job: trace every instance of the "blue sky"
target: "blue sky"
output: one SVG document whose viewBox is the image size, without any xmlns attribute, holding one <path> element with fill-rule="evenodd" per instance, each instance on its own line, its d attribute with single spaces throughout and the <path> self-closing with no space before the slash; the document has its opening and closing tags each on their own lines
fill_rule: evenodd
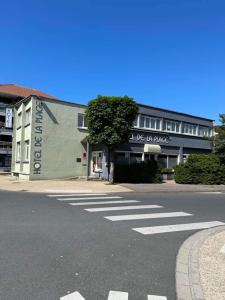
<svg viewBox="0 0 225 300">
<path fill-rule="evenodd" d="M 1 38 L 0 47 L 0 83 L 15 83 L 43 90 L 62 99 L 75 102 L 86 103 L 97 95 L 127 95 L 135 98 L 138 102 L 216 119 L 219 113 L 225 112 L 225 0 L 65 0 L 61 1 L 55 0 L 16 0 L 1 2 L 0 33 Z"/>
</svg>

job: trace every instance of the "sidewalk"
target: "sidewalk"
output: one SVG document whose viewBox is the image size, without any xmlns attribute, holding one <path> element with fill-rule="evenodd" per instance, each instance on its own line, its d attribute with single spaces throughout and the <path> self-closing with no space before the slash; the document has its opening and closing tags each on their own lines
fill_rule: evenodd
<svg viewBox="0 0 225 300">
<path fill-rule="evenodd" d="M 105 193 L 115 192 L 119 193 L 124 192 L 131 192 L 131 190 L 127 188 L 120 185 L 112 185 L 102 181 L 73 180 L 51 180 L 31 181 L 19 180 L 14 178 L 9 175 L 0 175 L 0 190 L 16 191 L 48 193 L 71 193 L 75 192 L 88 193 L 100 192 Z"/>
<path fill-rule="evenodd" d="M 154 193 L 161 192 L 190 192 L 225 192 L 225 185 L 201 185 L 181 184 L 177 184 L 173 181 L 167 181 L 167 182 L 160 184 L 121 184 L 122 186 L 127 188 L 136 192 L 145 193 L 150 192 Z"/>
<path fill-rule="evenodd" d="M 186 240 L 181 247 L 177 256 L 176 273 L 176 280 L 177 300 L 225 300 L 225 225 L 201 231 L 193 235 Z"/>
</svg>

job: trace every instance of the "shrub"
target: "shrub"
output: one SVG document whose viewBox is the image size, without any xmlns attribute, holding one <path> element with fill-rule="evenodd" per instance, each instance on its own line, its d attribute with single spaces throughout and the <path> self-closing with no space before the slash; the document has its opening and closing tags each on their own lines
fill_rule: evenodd
<svg viewBox="0 0 225 300">
<path fill-rule="evenodd" d="M 204 184 L 208 185 L 211 184 L 225 184 L 225 166 L 221 164 L 219 159 L 216 155 L 212 154 L 204 155 L 206 154 L 195 154 L 189 156 L 187 162 L 176 166 L 175 169 L 175 182 L 182 184 Z"/>
<path fill-rule="evenodd" d="M 116 182 L 137 183 L 161 183 L 161 169 L 157 161 L 147 161 L 149 162 L 144 162 L 128 164 L 118 164 L 120 163 L 115 164 L 114 177 L 114 181 Z"/>
</svg>

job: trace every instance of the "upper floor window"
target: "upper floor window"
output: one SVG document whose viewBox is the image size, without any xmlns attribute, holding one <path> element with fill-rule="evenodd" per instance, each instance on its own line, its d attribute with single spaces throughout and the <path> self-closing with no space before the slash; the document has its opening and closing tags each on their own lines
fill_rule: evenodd
<svg viewBox="0 0 225 300">
<path fill-rule="evenodd" d="M 143 128 L 156 130 L 160 130 L 160 128 L 161 120 L 157 118 L 150 117 L 141 115 L 140 118 L 140 127 Z"/>
<path fill-rule="evenodd" d="M 79 113 L 78 114 L 78 127 L 81 128 L 87 128 L 87 124 L 85 114 Z"/>
<path fill-rule="evenodd" d="M 29 125 L 31 122 L 31 111 L 30 107 L 27 111 L 26 109 L 25 116 L 25 125 Z"/>
<path fill-rule="evenodd" d="M 205 137 L 203 136 L 209 137 L 211 135 L 211 131 L 209 127 L 199 126 L 199 136 Z"/>
<path fill-rule="evenodd" d="M 165 120 L 165 129 L 166 131 L 180 133 L 180 122 L 173 121 L 169 120 Z"/>
<path fill-rule="evenodd" d="M 193 135 L 196 135 L 197 133 L 197 125 L 185 123 L 183 123 L 182 133 Z"/>
<path fill-rule="evenodd" d="M 20 127 L 21 127 L 22 123 L 22 112 L 21 112 L 17 114 L 17 128 Z"/>
<path fill-rule="evenodd" d="M 133 127 L 138 127 L 139 123 L 138 125 L 139 122 L 139 118 L 138 115 L 137 115 L 133 123 Z"/>
</svg>

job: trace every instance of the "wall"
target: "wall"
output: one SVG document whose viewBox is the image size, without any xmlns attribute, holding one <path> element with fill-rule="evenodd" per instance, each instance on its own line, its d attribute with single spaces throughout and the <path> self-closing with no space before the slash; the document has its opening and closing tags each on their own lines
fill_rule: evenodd
<svg viewBox="0 0 225 300">
<path fill-rule="evenodd" d="M 85 176 L 87 173 L 87 161 L 83 159 L 83 156 L 86 151 L 86 143 L 81 143 L 87 135 L 87 131 L 78 129 L 78 113 L 84 113 L 85 108 L 82 106 L 74 106 L 73 104 L 54 101 L 44 101 L 43 98 L 33 97 L 32 100 L 33 104 L 32 115 L 32 127 L 31 150 L 31 155 L 30 159 L 31 163 L 30 180 L 58 178 L 66 178 L 80 176 Z M 76 160 L 81 158 L 81 162 Z"/>
</svg>

